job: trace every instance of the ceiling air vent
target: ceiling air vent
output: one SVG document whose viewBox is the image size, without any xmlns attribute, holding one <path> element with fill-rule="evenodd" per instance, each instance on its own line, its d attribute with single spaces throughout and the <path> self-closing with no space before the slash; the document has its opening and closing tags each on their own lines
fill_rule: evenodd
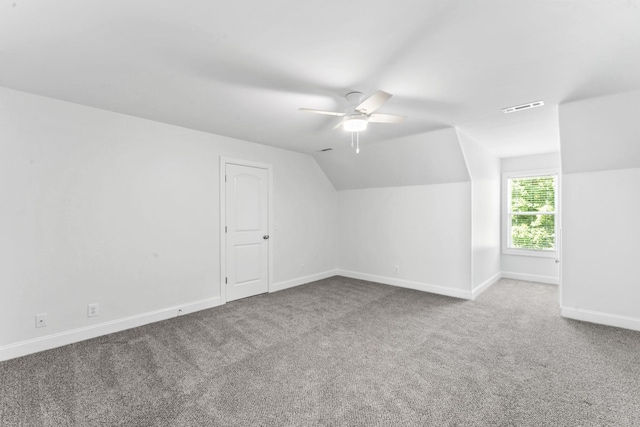
<svg viewBox="0 0 640 427">
<path fill-rule="evenodd" d="M 331 151 L 334 149 L 330 148 L 327 148 L 319 150 L 319 152 L 324 152 Z"/>
<path fill-rule="evenodd" d="M 530 103 L 506 108 L 505 107 L 502 111 L 505 113 L 510 113 L 514 112 L 528 109 L 543 106 L 544 104 L 543 100 Z"/>
</svg>

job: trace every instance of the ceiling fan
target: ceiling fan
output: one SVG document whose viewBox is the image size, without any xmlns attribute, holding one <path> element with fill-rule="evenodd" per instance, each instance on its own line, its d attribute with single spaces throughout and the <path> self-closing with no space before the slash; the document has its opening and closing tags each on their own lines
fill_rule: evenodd
<svg viewBox="0 0 640 427">
<path fill-rule="evenodd" d="M 305 108 L 301 108 L 298 110 L 314 113 L 342 117 L 342 121 L 336 127 L 340 127 L 349 132 L 357 132 L 364 131 L 367 127 L 368 123 L 388 123 L 392 124 L 404 122 L 407 117 L 399 115 L 376 113 L 374 112 L 393 96 L 392 95 L 380 90 L 365 99 L 363 93 L 359 92 L 351 92 L 346 94 L 345 98 L 350 102 L 344 113 Z"/>
</svg>

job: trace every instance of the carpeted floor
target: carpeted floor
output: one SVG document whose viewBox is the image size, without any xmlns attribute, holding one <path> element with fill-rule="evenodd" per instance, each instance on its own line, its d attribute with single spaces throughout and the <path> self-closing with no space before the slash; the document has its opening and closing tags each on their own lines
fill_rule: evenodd
<svg viewBox="0 0 640 427">
<path fill-rule="evenodd" d="M 501 280 L 473 302 L 345 278 L 336 277 L 287 290 L 229 303 L 224 306 L 6 362 L 0 363 L 0 426 L 327 426 L 640 426 L 640 333 L 559 318 L 556 286 L 506 280 Z"/>
</svg>

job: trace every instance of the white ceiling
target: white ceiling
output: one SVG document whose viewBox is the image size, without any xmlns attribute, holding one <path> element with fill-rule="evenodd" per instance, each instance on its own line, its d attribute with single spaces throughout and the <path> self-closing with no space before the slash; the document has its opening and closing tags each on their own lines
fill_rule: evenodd
<svg viewBox="0 0 640 427">
<path fill-rule="evenodd" d="M 391 141 L 372 144 L 356 155 L 352 149 L 333 150 L 316 156 L 317 162 L 337 190 L 389 187 L 451 183 L 470 181 L 469 172 L 456 130 L 453 127 L 430 132 L 414 137 L 397 138 Z"/>
<path fill-rule="evenodd" d="M 350 137 L 341 130 L 331 130 L 339 119 L 299 112 L 298 107 L 342 110 L 346 105 L 343 95 L 355 89 L 370 94 L 379 89 L 395 94 L 378 112 L 408 115 L 408 121 L 400 125 L 372 124 L 362 138 L 363 144 L 411 136 L 453 125 L 502 157 L 559 151 L 557 105 L 562 102 L 640 88 L 640 0 L 482 0 L 395 0 L 330 0 L 307 2 L 290 0 L 252 1 L 174 1 L 0 0 L 0 86 L 6 87 L 168 123 L 306 153 L 329 147 L 338 148 L 348 145 Z M 504 115 L 501 108 L 544 99 L 542 108 Z"/>
</svg>

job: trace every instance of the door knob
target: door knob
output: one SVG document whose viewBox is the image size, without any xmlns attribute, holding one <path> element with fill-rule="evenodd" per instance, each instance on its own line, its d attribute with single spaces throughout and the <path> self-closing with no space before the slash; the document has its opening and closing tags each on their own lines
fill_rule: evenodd
<svg viewBox="0 0 640 427">
<path fill-rule="evenodd" d="M 560 263 L 560 259 L 555 259 L 555 263 L 557 264 Z"/>
<path fill-rule="evenodd" d="M 263 235 L 263 238 L 264 240 L 268 240 L 270 236 L 268 235 Z"/>
</svg>

